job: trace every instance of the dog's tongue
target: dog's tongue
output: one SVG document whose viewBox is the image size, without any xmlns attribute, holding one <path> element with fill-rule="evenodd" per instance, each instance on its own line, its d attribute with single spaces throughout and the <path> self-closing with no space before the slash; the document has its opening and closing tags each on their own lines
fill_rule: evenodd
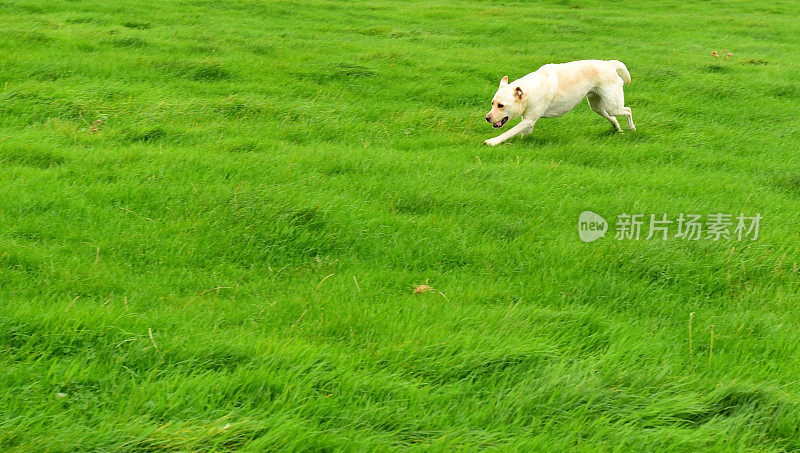
<svg viewBox="0 0 800 453">
<path fill-rule="evenodd" d="M 497 127 L 501 127 L 502 123 L 502 121 L 497 121 L 499 122 L 494 123 L 494 126 Z"/>
</svg>

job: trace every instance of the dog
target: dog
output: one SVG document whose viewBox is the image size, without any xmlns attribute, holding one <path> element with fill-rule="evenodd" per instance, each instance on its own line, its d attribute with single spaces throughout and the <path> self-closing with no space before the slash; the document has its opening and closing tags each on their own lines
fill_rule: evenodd
<svg viewBox="0 0 800 453">
<path fill-rule="evenodd" d="M 541 66 L 538 70 L 510 83 L 507 76 L 501 79 L 499 87 L 492 100 L 492 109 L 484 118 L 496 128 L 500 128 L 509 120 L 521 116 L 522 120 L 512 128 L 496 137 L 485 140 L 485 144 L 495 146 L 517 135 L 523 136 L 532 132 L 534 125 L 539 118 L 554 118 L 569 112 L 586 96 L 591 109 L 608 120 L 617 132 L 623 132 L 615 116 L 625 116 L 629 130 L 635 130 L 631 109 L 624 106 L 623 82 L 630 85 L 631 79 L 629 71 L 623 63 L 617 60 L 582 60 L 559 64 L 548 64 Z"/>
</svg>

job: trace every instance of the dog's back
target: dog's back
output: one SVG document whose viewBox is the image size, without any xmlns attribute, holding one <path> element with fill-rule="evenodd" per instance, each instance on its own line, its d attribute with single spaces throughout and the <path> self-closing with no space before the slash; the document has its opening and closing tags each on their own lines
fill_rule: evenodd
<svg viewBox="0 0 800 453">
<path fill-rule="evenodd" d="M 536 73 L 543 75 L 548 72 L 555 84 L 552 99 L 548 108 L 542 116 L 546 118 L 557 117 L 573 109 L 585 97 L 590 94 L 604 96 L 618 86 L 621 88 L 623 81 L 630 82 L 630 75 L 624 65 L 617 60 L 582 60 L 558 64 L 548 64 L 541 67 Z"/>
</svg>

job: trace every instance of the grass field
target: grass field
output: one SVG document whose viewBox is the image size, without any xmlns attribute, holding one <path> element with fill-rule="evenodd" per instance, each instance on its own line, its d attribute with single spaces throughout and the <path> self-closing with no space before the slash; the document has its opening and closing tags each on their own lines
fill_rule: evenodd
<svg viewBox="0 0 800 453">
<path fill-rule="evenodd" d="M 0 449 L 6 451 L 386 450 L 649 451 L 800 451 L 800 216 L 800 112 L 798 2 L 432 1 L 216 1 L 134 2 L 5 0 L 0 8 Z M 617 134 L 584 103 L 564 117 L 538 122 L 532 135 L 490 149 L 482 141 L 497 134 L 483 119 L 501 76 L 516 79 L 546 63 L 589 58 L 622 60 L 634 78 L 625 95 L 639 131 Z M 577 216 L 588 209 L 612 222 L 622 213 L 763 215 L 759 240 L 615 240 L 613 231 L 593 244 L 578 240 Z"/>
</svg>

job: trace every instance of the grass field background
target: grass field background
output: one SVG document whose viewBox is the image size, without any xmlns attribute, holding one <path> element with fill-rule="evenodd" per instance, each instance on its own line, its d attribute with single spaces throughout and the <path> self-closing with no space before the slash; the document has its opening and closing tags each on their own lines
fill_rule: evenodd
<svg viewBox="0 0 800 453">
<path fill-rule="evenodd" d="M 10 0 L 0 10 L 0 449 L 21 451 L 294 450 L 328 451 L 356 449 L 614 451 L 656 450 L 785 451 L 800 449 L 800 344 L 799 109 L 798 2 L 710 2 L 262 1 L 27 1 Z M 500 77 L 518 78 L 546 63 L 590 58 L 622 60 L 634 78 L 625 95 L 639 131 L 617 134 L 584 103 L 562 118 L 539 121 L 532 135 L 490 149 L 481 142 L 497 133 L 483 119 Z M 626 212 L 762 214 L 759 241 L 616 241 L 612 235 L 588 245 L 577 239 L 577 215 L 588 208 L 610 219 Z"/>
</svg>

